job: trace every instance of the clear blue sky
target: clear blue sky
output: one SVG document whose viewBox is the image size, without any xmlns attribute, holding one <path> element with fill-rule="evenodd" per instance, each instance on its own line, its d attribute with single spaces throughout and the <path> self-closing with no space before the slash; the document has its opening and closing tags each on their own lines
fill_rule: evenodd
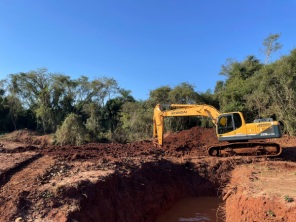
<svg viewBox="0 0 296 222">
<path fill-rule="evenodd" d="M 121 87 L 131 91 L 134 98 L 144 100 L 148 98 L 149 91 L 165 85 L 173 87 L 184 81 L 194 85 L 197 92 L 203 92 L 209 89 L 213 90 L 217 81 L 224 79 L 219 73 L 227 58 L 233 58 L 241 62 L 248 55 L 254 55 L 263 62 L 265 58 L 260 51 L 263 39 L 272 33 L 282 33 L 280 40 L 284 47 L 271 59 L 287 54 L 296 47 L 296 0 L 289 0 L 222 0 L 89 0 L 0 0 L 0 79 L 5 79 L 10 73 L 26 72 L 43 67 L 48 68 L 49 72 L 55 72 L 71 76 L 74 80 L 82 75 L 92 78 L 105 76 L 115 78 Z"/>
</svg>

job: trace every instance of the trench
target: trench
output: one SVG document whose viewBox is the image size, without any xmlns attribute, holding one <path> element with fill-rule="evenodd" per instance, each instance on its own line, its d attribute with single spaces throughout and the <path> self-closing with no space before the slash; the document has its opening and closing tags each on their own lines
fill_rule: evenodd
<svg viewBox="0 0 296 222">
<path fill-rule="evenodd" d="M 106 177 L 103 181 L 93 184 L 86 181 L 79 184 L 76 190 L 80 190 L 84 195 L 76 196 L 79 201 L 79 209 L 69 213 L 67 217 L 69 221 L 78 221 L 82 222 L 91 221 L 156 221 L 179 201 L 185 198 L 208 197 L 218 198 L 220 185 L 227 181 L 228 172 L 235 166 L 227 161 L 213 159 L 209 162 L 205 161 L 194 162 L 187 162 L 179 164 L 167 160 L 145 163 L 131 171 L 130 175 L 117 171 L 113 174 Z"/>
</svg>

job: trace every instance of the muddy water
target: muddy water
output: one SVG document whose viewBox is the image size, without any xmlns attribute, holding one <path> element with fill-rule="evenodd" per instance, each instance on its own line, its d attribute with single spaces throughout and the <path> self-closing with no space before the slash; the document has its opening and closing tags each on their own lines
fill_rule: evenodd
<svg viewBox="0 0 296 222">
<path fill-rule="evenodd" d="M 222 201 L 220 198 L 216 197 L 189 197 L 191 198 L 186 198 L 179 201 L 174 205 L 166 212 L 157 219 L 156 222 L 178 222 L 187 221 L 194 222 L 198 221 L 199 222 L 203 222 L 216 221 L 217 217 L 216 216 L 216 212 L 219 205 Z"/>
</svg>

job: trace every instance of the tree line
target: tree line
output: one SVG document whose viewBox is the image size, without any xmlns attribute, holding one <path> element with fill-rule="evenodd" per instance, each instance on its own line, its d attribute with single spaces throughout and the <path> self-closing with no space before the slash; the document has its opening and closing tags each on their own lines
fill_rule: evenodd
<svg viewBox="0 0 296 222">
<path fill-rule="evenodd" d="M 45 68 L 13 74 L 0 81 L 0 132 L 4 133 L 25 128 L 45 134 L 52 133 L 56 144 L 81 144 L 87 142 L 101 142 L 106 141 L 127 142 L 151 138 L 153 109 L 156 104 L 170 104 L 175 103 L 188 104 L 192 103 L 213 105 L 222 112 L 243 111 L 246 120 L 251 121 L 256 118 L 272 117 L 282 123 L 284 132 L 290 135 L 296 135 L 296 49 L 275 61 L 270 62 L 271 55 L 282 46 L 278 43 L 279 33 L 267 37 L 263 42 L 266 59 L 263 63 L 253 55 L 248 55 L 242 62 L 230 59 L 222 66 L 220 74 L 225 76 L 225 80 L 217 82 L 214 91 L 197 92 L 194 85 L 188 82 L 181 83 L 174 87 L 165 85 L 150 91 L 148 100 L 134 100 L 130 90 L 120 88 L 116 80 L 112 78 L 103 77 L 90 80 L 86 75 L 74 80 L 69 76 L 57 73 L 51 73 Z M 205 127 L 213 125 L 207 118 L 197 117 L 172 117 L 166 119 L 166 129 L 172 131 L 187 129 L 197 125 Z"/>
</svg>

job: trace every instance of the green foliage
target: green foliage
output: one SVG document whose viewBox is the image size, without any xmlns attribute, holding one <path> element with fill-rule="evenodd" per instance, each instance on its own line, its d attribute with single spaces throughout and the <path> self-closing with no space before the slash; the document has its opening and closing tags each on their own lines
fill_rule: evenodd
<svg viewBox="0 0 296 222">
<path fill-rule="evenodd" d="M 103 134 L 103 139 L 105 138 L 104 137 L 111 141 L 124 142 L 127 140 L 124 132 L 121 127 L 122 125 L 121 116 L 123 106 L 127 103 L 131 103 L 135 102 L 135 99 L 130 95 L 131 91 L 122 89 L 119 90 L 119 95 L 113 99 L 109 99 L 101 110 L 102 116 L 100 123 L 101 123 L 102 131 L 106 133 L 102 134 L 99 134 L 101 138 Z"/>
<path fill-rule="evenodd" d="M 228 60 L 226 65 L 222 66 L 221 74 L 227 77 L 225 82 L 218 81 L 216 85 L 214 97 L 219 100 L 220 110 L 225 112 L 230 111 L 243 111 L 248 122 L 249 122 L 256 118 L 272 117 L 284 124 L 284 132 L 290 135 L 296 135 L 296 108 L 296 49 L 293 49 L 289 56 L 284 56 L 273 63 L 266 65 L 261 64 L 255 57 L 250 56 L 242 62 L 238 62 L 233 60 Z M 266 48 L 266 56 L 270 57 L 270 54 L 281 48 L 281 46 L 277 41 L 280 36 L 279 34 L 267 36 L 269 37 L 264 40 L 264 45 Z"/>
<path fill-rule="evenodd" d="M 151 91 L 150 92 L 149 100 L 151 104 L 153 107 L 157 104 L 171 104 L 172 101 L 170 99 L 169 94 L 171 91 L 172 90 L 171 87 L 167 86 L 163 86 Z"/>
<path fill-rule="evenodd" d="M 196 103 L 200 100 L 199 97 L 198 92 L 197 94 L 194 90 L 194 86 L 192 84 L 186 83 L 183 82 L 172 89 L 169 93 L 169 98 L 172 103 L 183 104 L 187 104 Z"/>
<path fill-rule="evenodd" d="M 276 216 L 274 212 L 272 210 L 268 210 L 267 213 L 267 215 L 271 217 L 275 217 Z"/>
<path fill-rule="evenodd" d="M 157 104 L 162 104 L 166 105 L 173 104 L 186 104 L 197 103 L 201 101 L 201 99 L 198 93 L 194 91 L 194 86 L 191 84 L 184 82 L 183 82 L 172 88 L 168 86 L 163 86 L 151 91 L 150 92 L 149 102 L 153 107 Z"/>
<path fill-rule="evenodd" d="M 9 113 L 9 108 L 7 104 L 7 99 L 4 97 L 0 96 L 0 132 L 4 132 L 7 131 L 7 121 Z"/>
<path fill-rule="evenodd" d="M 76 110 L 81 111 L 82 107 L 83 109 L 84 104 L 95 101 L 97 102 L 99 106 L 104 106 L 105 103 L 107 99 L 118 93 L 120 89 L 119 88 L 115 79 L 109 78 L 104 77 L 95 79 L 91 81 L 89 81 L 88 77 L 82 76 L 76 82 L 76 86 L 74 90 L 76 96 L 75 98 Z"/>
<path fill-rule="evenodd" d="M 59 127 L 54 135 L 54 139 L 56 144 L 61 145 L 65 145 L 69 144 L 76 145 L 80 145 L 86 142 L 87 138 L 87 134 L 86 129 L 79 116 L 73 113 L 70 113 L 64 121 L 62 125 Z"/>
<path fill-rule="evenodd" d="M 115 80 L 111 78 L 101 77 L 103 78 L 97 78 L 90 81 L 87 77 L 83 76 L 76 80 L 72 80 L 69 76 L 59 74 L 49 73 L 48 70 L 43 68 L 25 73 L 11 74 L 9 78 L 8 89 L 12 96 L 17 97 L 22 103 L 23 107 L 30 109 L 34 112 L 37 125 L 37 129 L 45 133 L 50 133 L 55 131 L 58 125 L 60 125 L 67 115 L 73 112 L 80 115 L 84 113 L 83 109 L 84 105 L 94 102 L 101 106 L 103 106 L 107 99 L 111 98 L 115 94 L 119 94 L 119 89 Z M 10 116 L 17 116 L 19 108 L 15 107 Z"/>
<path fill-rule="evenodd" d="M 28 105 L 32 107 L 36 107 L 35 111 L 38 122 L 37 122 L 44 133 L 52 129 L 52 110 L 50 104 L 50 85 L 52 81 L 51 74 L 47 72 L 47 69 L 38 69 L 38 70 L 25 73 L 14 74 L 10 75 L 11 83 L 9 89 L 13 94 L 18 95 L 24 100 L 22 101 L 27 101 Z"/>
<path fill-rule="evenodd" d="M 90 104 L 85 104 L 83 108 L 83 112 L 89 117 L 86 120 L 85 126 L 89 135 L 89 138 L 90 142 L 96 142 L 98 139 L 98 135 L 100 131 L 100 122 L 99 124 L 100 118 L 100 107 L 95 103 L 88 103 Z"/>
<path fill-rule="evenodd" d="M 258 114 L 258 113 L 251 109 L 250 109 L 247 101 L 252 99 L 248 97 L 253 95 L 253 93 L 257 88 L 253 81 L 254 77 L 258 75 L 258 73 L 263 67 L 259 60 L 252 56 L 248 56 L 244 61 L 240 62 L 232 60 L 227 61 L 226 65 L 222 66 L 221 75 L 225 75 L 227 78 L 225 82 L 218 81 L 215 90 L 215 98 L 219 100 L 219 104 L 221 112 L 229 112 L 240 111 L 244 113 L 245 117 L 248 122 L 252 121 Z"/>
<path fill-rule="evenodd" d="M 121 120 L 122 125 L 115 131 L 114 136 L 119 141 L 124 142 L 128 142 L 138 140 L 148 139 L 152 137 L 152 124 L 153 108 L 146 102 L 137 101 L 139 102 L 129 102 L 125 103 L 122 107 L 121 116 L 120 120 Z"/>
<path fill-rule="evenodd" d="M 291 197 L 287 195 L 285 195 L 284 198 L 286 202 L 290 202 L 289 203 L 294 201 L 295 200 Z"/>
<path fill-rule="evenodd" d="M 282 57 L 281 59 L 275 62 L 265 66 L 254 76 L 251 79 L 251 87 L 253 90 L 253 94 L 246 94 L 244 98 L 246 99 L 247 108 L 254 111 L 259 117 L 272 117 L 276 119 L 284 124 L 284 131 L 290 135 L 295 135 L 296 131 L 296 123 L 295 119 L 296 113 L 295 106 L 296 108 L 296 87 L 296 50 L 293 50 L 289 56 Z"/>
<path fill-rule="evenodd" d="M 17 122 L 18 118 L 22 115 L 23 111 L 23 108 L 21 102 L 17 97 L 13 95 L 9 95 L 8 97 L 7 95 L 7 106 L 9 107 L 9 111 L 8 116 L 11 120 L 13 124 L 14 128 L 14 130 L 17 130 Z"/>
<path fill-rule="evenodd" d="M 104 106 L 102 111 L 103 113 L 104 119 L 103 123 L 105 127 L 106 131 L 110 131 L 112 134 L 116 129 L 117 127 L 120 122 L 120 117 L 119 113 L 123 104 L 122 100 L 118 99 L 120 98 L 114 98 L 116 99 L 111 99 L 107 101 L 106 105 Z"/>
<path fill-rule="evenodd" d="M 285 127 L 286 132 L 291 135 L 296 135 L 296 122 L 295 118 L 296 114 L 296 99 L 295 101 L 296 95 L 296 49 L 294 49 L 289 56 L 286 56 L 279 60 L 275 62 L 273 68 L 273 72 L 270 78 L 270 80 L 273 84 L 269 86 L 268 91 L 270 98 L 270 102 L 271 104 L 268 109 L 270 113 L 274 113 L 276 115 L 277 119 L 283 122 Z"/>
<path fill-rule="evenodd" d="M 161 87 L 154 90 L 150 92 L 150 97 L 147 103 L 152 110 L 156 104 L 162 104 L 162 106 L 165 110 L 166 105 L 168 106 L 171 104 L 190 104 L 203 103 L 206 101 L 210 103 L 214 101 L 214 97 L 209 94 L 210 93 L 201 95 L 194 91 L 194 85 L 184 82 L 179 84 L 173 88 L 166 86 Z M 165 119 L 166 131 L 177 131 L 190 128 L 199 124 L 200 124 L 200 117 L 171 117 Z M 151 116 L 153 115 L 151 111 Z"/>
</svg>

